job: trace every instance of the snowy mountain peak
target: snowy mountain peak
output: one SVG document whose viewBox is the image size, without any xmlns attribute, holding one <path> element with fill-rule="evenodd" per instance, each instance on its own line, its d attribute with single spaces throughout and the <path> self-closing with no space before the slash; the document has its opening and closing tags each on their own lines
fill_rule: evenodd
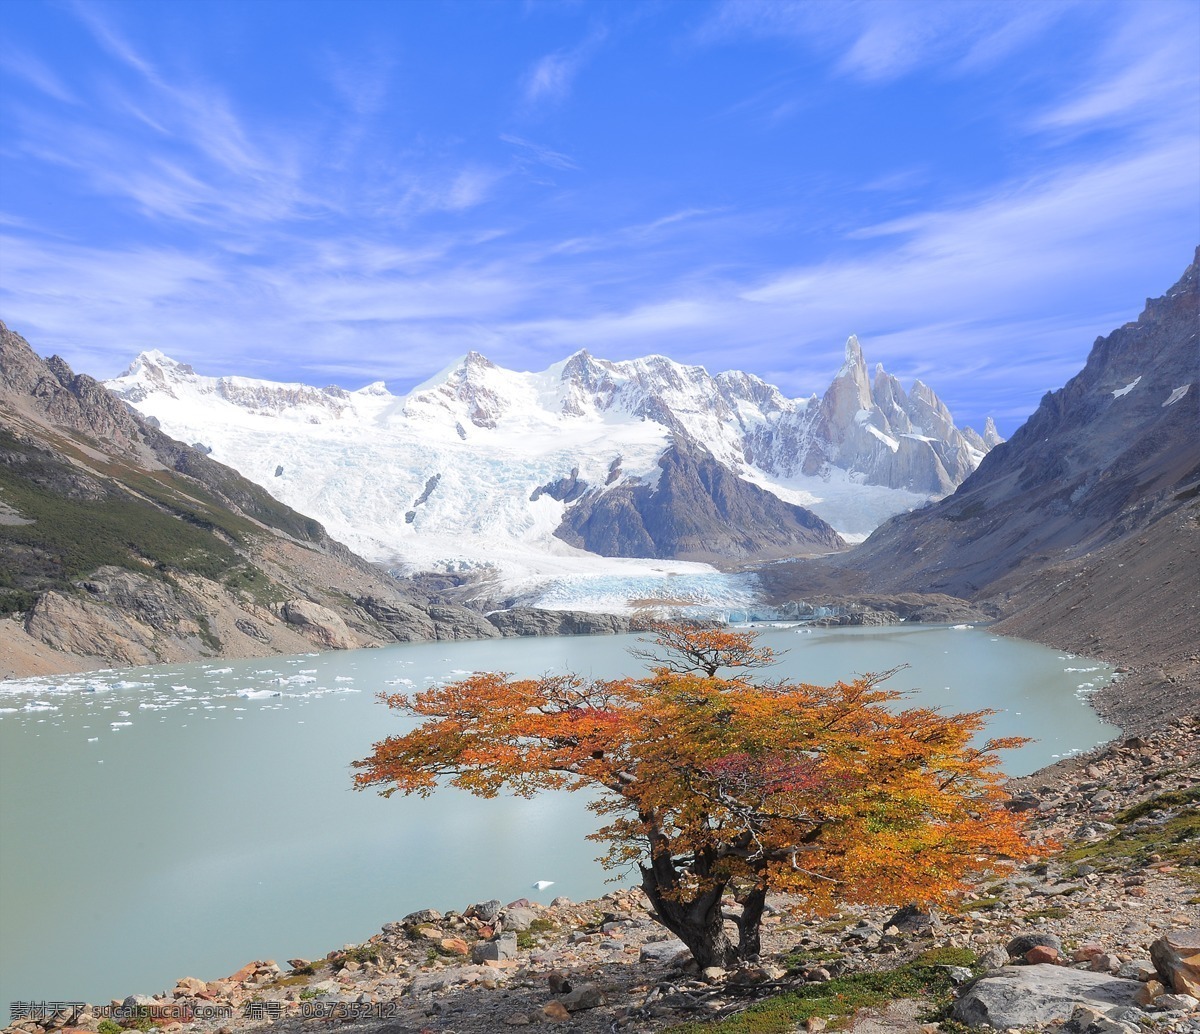
<svg viewBox="0 0 1200 1034">
<path fill-rule="evenodd" d="M 858 340 L 852 337 L 846 347 L 847 363 L 822 396 L 793 400 L 759 377 L 736 370 L 717 374 L 658 355 L 612 362 L 581 350 L 541 372 L 508 371 L 477 352 L 469 352 L 403 397 L 392 396 L 381 380 L 354 391 L 234 377 L 206 377 L 159 353 L 146 353 L 108 386 L 181 440 L 205 442 L 217 460 L 228 463 L 292 506 L 323 521 L 332 533 L 369 557 L 435 567 L 459 556 L 469 567 L 519 555 L 523 565 L 574 554 L 556 533 L 587 510 L 589 523 L 622 513 L 624 504 L 654 499 L 667 451 L 697 449 L 711 458 L 683 467 L 711 473 L 720 467 L 724 486 L 745 482 L 818 514 L 852 537 L 862 537 L 888 516 L 950 491 L 983 458 L 984 441 L 958 432 L 934 394 L 923 386 L 909 394 L 879 366 L 872 385 Z M 604 534 L 575 530 L 590 543 L 610 539 Z"/>
</svg>

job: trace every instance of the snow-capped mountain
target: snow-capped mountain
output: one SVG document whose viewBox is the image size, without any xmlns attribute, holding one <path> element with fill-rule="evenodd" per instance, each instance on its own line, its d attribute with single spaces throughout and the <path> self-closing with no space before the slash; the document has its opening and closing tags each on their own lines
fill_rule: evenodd
<svg viewBox="0 0 1200 1034">
<path fill-rule="evenodd" d="M 355 391 L 232 377 L 206 377 L 156 351 L 144 353 L 107 386 L 171 434 L 211 452 L 372 559 L 412 569 L 469 570 L 488 565 L 508 573 L 568 574 L 605 556 L 654 558 L 661 572 L 704 572 L 672 560 L 756 557 L 824 552 L 841 546 L 833 528 L 849 539 L 861 538 L 891 514 L 917 507 L 954 489 L 998 439 L 990 425 L 983 436 L 958 430 L 934 392 L 918 381 L 909 394 L 879 367 L 871 383 L 857 340 L 850 338 L 843 367 L 823 396 L 790 400 L 758 377 L 738 372 L 712 374 L 659 356 L 612 363 L 581 351 L 537 374 L 505 370 L 474 351 L 404 397 L 391 395 L 381 381 Z"/>
</svg>

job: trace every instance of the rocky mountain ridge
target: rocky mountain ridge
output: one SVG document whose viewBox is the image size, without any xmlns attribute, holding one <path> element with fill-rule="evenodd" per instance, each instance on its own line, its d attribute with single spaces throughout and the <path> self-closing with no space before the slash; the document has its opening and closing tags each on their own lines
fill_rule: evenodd
<svg viewBox="0 0 1200 1034">
<path fill-rule="evenodd" d="M 822 397 L 789 399 L 761 379 L 736 371 L 716 374 L 658 356 L 612 363 L 582 351 L 540 373 L 510 372 L 474 351 L 404 397 L 391 396 L 379 382 L 354 392 L 232 377 L 210 378 L 157 352 L 143 353 L 110 388 L 177 437 L 198 443 L 301 512 L 313 514 L 365 556 L 412 570 L 458 570 L 509 565 L 521 574 L 540 569 L 547 555 L 586 561 L 586 554 L 627 558 L 736 560 L 842 548 L 825 523 L 859 536 L 888 514 L 917 506 L 952 489 L 998 439 L 992 427 L 984 436 L 956 428 L 943 403 L 919 381 L 910 394 L 879 368 L 871 385 L 861 349 L 852 337 L 843 368 Z M 658 482 L 669 467 L 672 484 L 683 491 L 662 492 Z M 717 536 L 720 521 L 737 526 Z"/>
<path fill-rule="evenodd" d="M 761 572 L 769 593 L 778 601 L 849 593 L 940 592 L 986 606 L 1002 617 L 997 629 L 1136 669 L 1142 691 L 1131 693 L 1128 686 L 1103 692 L 1098 702 L 1123 726 L 1154 721 L 1157 716 L 1200 707 L 1200 448 L 1200 251 L 1178 282 L 1160 298 L 1148 300 L 1140 317 L 1096 341 L 1083 369 L 1062 388 L 1046 395 L 1032 417 L 1006 442 L 993 449 L 954 493 L 919 512 L 893 517 L 853 552 L 825 560 L 770 566 Z"/>
<path fill-rule="evenodd" d="M 508 621 L 502 631 L 478 613 L 444 602 L 393 578 L 330 538 L 317 520 L 298 514 L 240 475 L 159 431 L 90 377 L 74 374 L 61 358 L 40 359 L 20 336 L 0 326 L 0 677 L 221 656 L 249 656 L 362 647 L 416 639 L 472 638 L 534 633 L 544 621 L 536 614 Z M 609 631 L 613 622 L 561 614 L 580 631 Z"/>
</svg>

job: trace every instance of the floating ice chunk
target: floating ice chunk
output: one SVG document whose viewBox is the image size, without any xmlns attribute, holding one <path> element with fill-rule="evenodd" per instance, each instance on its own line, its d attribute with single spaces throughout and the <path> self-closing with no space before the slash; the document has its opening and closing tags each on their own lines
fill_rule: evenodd
<svg viewBox="0 0 1200 1034">
<path fill-rule="evenodd" d="M 132 722 L 125 721 L 123 722 L 111 722 L 110 725 L 111 728 L 116 729 L 132 726 Z"/>
<path fill-rule="evenodd" d="M 264 689 L 257 690 L 251 689 L 244 689 L 238 691 L 236 695 L 241 698 L 250 699 L 262 699 L 283 696 L 280 691 Z"/>
<path fill-rule="evenodd" d="M 230 674 L 233 670 L 230 666 L 225 668 L 215 669 L 211 669 L 205 672 L 208 675 L 213 675 Z"/>
<path fill-rule="evenodd" d="M 1114 398 L 1121 398 L 1128 394 L 1135 388 L 1142 378 L 1142 376 L 1140 375 L 1121 389 L 1112 390 L 1112 394 Z"/>
<path fill-rule="evenodd" d="M 952 630 L 970 630 L 974 628 L 974 626 L 970 624 L 959 624 L 952 626 Z"/>
<path fill-rule="evenodd" d="M 1185 396 L 1190 388 L 1190 384 L 1186 384 L 1174 389 L 1173 390 L 1167 400 L 1162 403 L 1160 407 L 1164 408 L 1173 404 Z"/>
</svg>

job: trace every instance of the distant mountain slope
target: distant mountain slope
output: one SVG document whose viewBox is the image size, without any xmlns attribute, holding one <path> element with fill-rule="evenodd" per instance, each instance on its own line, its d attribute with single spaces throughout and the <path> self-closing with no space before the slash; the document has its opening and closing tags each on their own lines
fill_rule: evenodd
<svg viewBox="0 0 1200 1034">
<path fill-rule="evenodd" d="M 774 600 L 823 597 L 839 593 L 915 591 L 942 593 L 990 603 L 1003 618 L 999 629 L 1137 668 L 1147 709 L 1200 708 L 1200 410 L 1200 248 L 1194 262 L 1163 297 L 1148 300 L 1142 316 L 1096 341 L 1083 369 L 1061 389 L 1047 394 L 1034 414 L 1007 442 L 995 448 L 953 494 L 921 511 L 892 518 L 851 553 L 815 562 L 769 566 L 761 574 Z M 1122 720 L 1136 720 L 1139 703 L 1112 689 L 1112 705 Z"/>
<path fill-rule="evenodd" d="M 240 656 L 369 645 L 402 639 L 494 635 L 494 629 L 477 615 L 459 608 L 435 608 L 328 537 L 319 523 L 288 508 L 258 486 L 149 425 L 91 378 L 74 374 L 60 358 L 40 359 L 22 338 L 0 323 L 0 657 L 0 675 L 41 670 L 71 670 L 83 663 L 143 663 L 218 655 Z"/>
<path fill-rule="evenodd" d="M 1003 589 L 1012 574 L 1027 578 L 1030 568 L 1082 556 L 1139 531 L 1172 511 L 1194 505 L 1187 492 L 1200 477 L 1200 276 L 1194 262 L 1166 296 L 1148 301 L 1139 319 L 1096 341 L 1083 369 L 1060 390 L 1048 393 L 1028 421 L 1006 443 L 996 448 L 952 495 L 920 513 L 896 517 L 878 530 L 850 559 L 847 567 L 870 572 L 873 579 L 962 596 Z"/>
<path fill-rule="evenodd" d="M 685 439 L 673 443 L 659 459 L 660 476 L 652 485 L 626 481 L 612 491 L 587 491 L 576 505 L 568 509 L 558 535 L 565 540 L 602 555 L 633 557 L 667 557 L 705 561 L 721 561 L 837 551 L 844 546 L 834 529 L 810 511 L 783 501 L 766 490 L 740 479 L 703 448 Z"/>
<path fill-rule="evenodd" d="M 822 398 L 791 400 L 757 377 L 733 371 L 716 375 L 657 356 L 614 363 L 580 352 L 540 373 L 514 373 L 473 352 L 403 398 L 390 395 L 379 382 L 354 392 L 232 377 L 207 378 L 159 353 L 144 353 L 109 387 L 177 437 L 198 443 L 301 512 L 313 515 L 365 556 L 419 570 L 509 569 L 516 577 L 545 570 L 583 569 L 598 555 L 628 558 L 735 560 L 842 548 L 829 524 L 859 537 L 890 514 L 920 505 L 952 489 L 999 438 L 958 430 L 934 393 L 918 382 L 910 395 L 880 369 L 871 385 L 858 342 L 850 339 L 846 364 Z"/>
</svg>

